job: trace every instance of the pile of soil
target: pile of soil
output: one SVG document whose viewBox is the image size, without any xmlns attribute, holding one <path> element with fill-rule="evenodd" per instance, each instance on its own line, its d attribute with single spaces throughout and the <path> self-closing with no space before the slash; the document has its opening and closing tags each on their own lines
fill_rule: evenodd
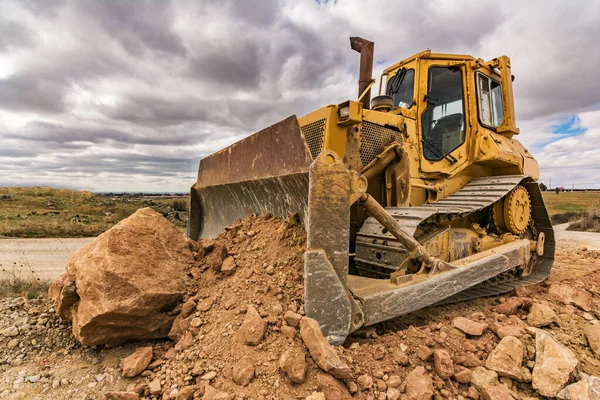
<svg viewBox="0 0 600 400">
<path fill-rule="evenodd" d="M 0 341 L 0 364 L 3 374 L 0 384 L 0 397 L 12 399 L 49 398 L 66 399 L 78 398 L 217 399 L 393 399 L 446 398 L 457 399 L 500 398 L 471 376 L 482 368 L 508 328 L 523 345 L 522 367 L 531 371 L 536 365 L 535 333 L 527 330 L 531 304 L 545 304 L 557 315 L 549 324 L 540 327 L 577 355 L 580 364 L 569 378 L 569 383 L 579 380 L 582 373 L 600 376 L 599 356 L 587 345 L 586 329 L 599 323 L 600 255 L 582 248 L 559 247 L 555 267 L 549 282 L 519 290 L 511 295 L 430 308 L 355 332 L 342 346 L 333 348 L 333 354 L 350 372 L 350 377 L 336 379 L 334 370 L 327 372 L 315 361 L 318 357 L 310 350 L 297 325 L 304 317 L 302 273 L 306 234 L 293 216 L 284 220 L 270 216 L 260 217 L 252 215 L 228 228 L 214 239 L 191 244 L 197 259 L 185 275 L 186 295 L 170 335 L 173 340 L 159 340 L 133 343 L 114 348 L 82 347 L 72 339 L 69 324 L 57 320 L 47 299 L 30 304 L 16 298 L 0 302 L 0 335 L 6 336 Z M 153 346 L 153 356 L 132 379 L 121 375 L 121 360 L 143 346 Z M 530 382 L 497 375 L 492 381 L 515 398 L 540 397 Z M 591 299 L 591 308 L 557 299 L 555 289 L 561 285 L 579 289 Z M 466 333 L 457 327 L 456 317 L 466 317 L 468 323 L 483 331 Z M 252 330 L 245 329 L 248 319 L 255 323 Z M 281 355 L 294 353 L 293 363 Z M 15 337 L 6 337 L 7 332 L 17 328 Z M 262 323 L 267 326 L 262 336 Z M 28 324 L 36 328 L 22 328 Z"/>
</svg>

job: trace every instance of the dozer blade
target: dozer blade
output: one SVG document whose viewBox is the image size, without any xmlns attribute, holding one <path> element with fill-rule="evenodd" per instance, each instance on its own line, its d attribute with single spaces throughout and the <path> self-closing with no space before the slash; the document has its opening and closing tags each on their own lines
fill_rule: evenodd
<svg viewBox="0 0 600 400">
<path fill-rule="evenodd" d="M 287 217 L 289 213 L 298 213 L 302 220 L 306 220 L 308 193 L 308 170 L 312 160 L 310 152 L 302 133 L 296 116 L 292 116 L 201 160 L 197 181 L 191 189 L 191 203 L 188 236 L 193 239 L 213 237 L 222 231 L 224 227 L 251 213 L 262 215 L 269 213 L 282 217 Z"/>
</svg>

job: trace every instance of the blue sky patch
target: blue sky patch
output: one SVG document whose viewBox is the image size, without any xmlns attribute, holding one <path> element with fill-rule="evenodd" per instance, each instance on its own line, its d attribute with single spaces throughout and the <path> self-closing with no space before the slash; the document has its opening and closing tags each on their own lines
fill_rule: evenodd
<svg viewBox="0 0 600 400">
<path fill-rule="evenodd" d="M 551 126 L 551 132 L 557 134 L 569 136 L 577 136 L 582 134 L 586 132 L 587 128 L 582 126 L 580 118 L 576 115 L 568 117 L 558 120 L 557 123 Z"/>
</svg>

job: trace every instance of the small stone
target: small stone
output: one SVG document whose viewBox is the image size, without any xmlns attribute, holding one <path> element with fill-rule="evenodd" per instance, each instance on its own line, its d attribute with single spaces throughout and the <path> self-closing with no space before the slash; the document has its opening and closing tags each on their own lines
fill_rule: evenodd
<svg viewBox="0 0 600 400">
<path fill-rule="evenodd" d="M 330 375 L 323 373 L 319 373 L 316 378 L 316 383 L 318 390 L 324 393 L 326 399 L 347 400 L 351 400 L 352 398 L 347 388 L 336 379 Z"/>
<path fill-rule="evenodd" d="M 214 298 L 210 297 L 208 298 L 203 300 L 197 304 L 196 309 L 201 312 L 208 312 L 212 307 L 215 300 Z"/>
<path fill-rule="evenodd" d="M 110 391 L 112 392 L 106 392 L 103 397 L 107 400 L 138 400 L 139 398 L 139 394 L 134 392 Z"/>
<path fill-rule="evenodd" d="M 188 299 L 182 306 L 180 316 L 181 314 L 182 318 L 186 318 L 190 316 L 194 311 L 197 305 L 195 300 L 193 299 Z"/>
<path fill-rule="evenodd" d="M 285 325 L 280 328 L 280 332 L 287 338 L 292 339 L 296 336 L 297 330 L 294 328 L 290 326 Z"/>
<path fill-rule="evenodd" d="M 7 348 L 10 350 L 14 349 L 19 346 L 19 342 L 20 343 L 18 339 L 13 339 L 9 341 L 7 345 Z"/>
<path fill-rule="evenodd" d="M 491 330 L 501 339 L 507 336 L 521 337 L 526 333 L 524 328 L 514 325 L 503 325 L 495 323 L 490 326 Z"/>
<path fill-rule="evenodd" d="M 148 385 L 148 389 L 151 395 L 157 396 L 160 395 L 161 391 L 162 391 L 161 384 L 159 379 L 153 379 Z"/>
<path fill-rule="evenodd" d="M 522 370 L 523 355 L 525 350 L 524 346 L 520 340 L 512 336 L 505 336 L 487 358 L 485 365 L 487 369 L 494 371 L 501 376 L 516 379 L 521 381 L 526 380 L 528 374 Z"/>
<path fill-rule="evenodd" d="M 27 377 L 27 381 L 31 383 L 38 383 L 40 381 L 41 377 L 40 375 L 32 375 L 34 376 L 29 376 Z"/>
<path fill-rule="evenodd" d="M 475 386 L 481 389 L 487 386 L 491 386 L 499 384 L 498 379 L 498 374 L 483 367 L 477 367 L 472 370 L 472 378 L 471 383 Z"/>
<path fill-rule="evenodd" d="M 430 400 L 433 396 L 433 383 L 431 379 L 427 374 L 425 368 L 418 366 L 407 375 L 405 383 L 406 383 L 405 393 L 407 397 L 407 400 Z"/>
<path fill-rule="evenodd" d="M 416 353 L 417 357 L 423 361 L 425 361 L 429 359 L 433 354 L 433 351 L 429 348 L 425 346 L 420 346 Z"/>
<path fill-rule="evenodd" d="M 235 383 L 242 386 L 246 386 L 250 383 L 253 378 L 255 374 L 255 370 L 254 363 L 250 357 L 246 356 L 238 361 L 233 367 L 232 372 L 232 378 Z"/>
<path fill-rule="evenodd" d="M 194 394 L 198 388 L 195 386 L 186 386 L 179 390 L 175 398 L 175 400 L 190 400 L 193 398 Z"/>
<path fill-rule="evenodd" d="M 529 325 L 536 327 L 541 327 L 549 325 L 556 321 L 557 316 L 553 309 L 546 304 L 538 303 L 534 303 L 531 307 L 529 313 L 527 317 L 527 321 Z"/>
<path fill-rule="evenodd" d="M 134 377 L 138 375 L 146 369 L 152 359 L 152 354 L 153 350 L 152 347 L 141 347 L 136 349 L 136 351 L 127 357 L 122 360 L 121 365 L 122 377 Z"/>
<path fill-rule="evenodd" d="M 402 379 L 397 375 L 390 375 L 387 381 L 386 382 L 389 388 L 390 387 L 395 388 L 399 387 L 402 383 Z"/>
<path fill-rule="evenodd" d="M 338 354 L 323 335 L 318 322 L 313 318 L 303 317 L 300 322 L 300 334 L 310 353 L 313 359 L 321 369 L 340 379 L 350 379 L 352 376 L 352 372 L 345 362 L 342 361 Z"/>
<path fill-rule="evenodd" d="M 469 369 L 464 369 L 461 371 L 457 372 L 454 374 L 454 378 L 457 382 L 462 383 L 470 383 L 472 380 L 472 371 Z"/>
<path fill-rule="evenodd" d="M 467 367 L 471 368 L 474 367 L 482 366 L 482 363 L 480 359 L 474 354 L 466 354 L 468 355 L 460 356 L 455 356 L 453 359 L 454 363 L 457 364 Z"/>
<path fill-rule="evenodd" d="M 387 390 L 386 395 L 386 399 L 389 400 L 399 400 L 401 396 L 401 392 L 398 389 L 389 387 Z"/>
<path fill-rule="evenodd" d="M 238 340 L 247 345 L 256 346 L 262 341 L 267 329 L 267 321 L 262 319 L 256 309 L 250 304 L 247 309 L 246 316 L 240 328 L 237 333 Z"/>
<path fill-rule="evenodd" d="M 221 272 L 225 275 L 232 275 L 235 271 L 237 267 L 235 260 L 232 256 L 228 256 L 223 262 L 221 268 Z"/>
<path fill-rule="evenodd" d="M 405 353 L 405 352 L 399 349 L 392 351 L 392 357 L 397 364 L 404 366 L 408 365 L 410 361 L 408 357 Z"/>
<path fill-rule="evenodd" d="M 376 360 L 382 360 L 385 356 L 386 352 L 384 347 L 382 346 L 375 346 L 373 350 L 373 358 Z"/>
<path fill-rule="evenodd" d="M 529 299 L 527 299 L 516 297 L 512 297 L 503 303 L 493 308 L 494 312 L 508 316 L 518 314 L 520 307 L 528 308 L 531 303 Z"/>
<path fill-rule="evenodd" d="M 596 355 L 600 356 L 600 324 L 596 324 L 594 325 L 590 324 L 584 328 L 584 333 L 586 337 L 589 346 Z"/>
<path fill-rule="evenodd" d="M 475 386 L 469 386 L 467 394 L 468 398 L 472 399 L 473 400 L 478 400 L 479 398 L 479 393 Z"/>
<path fill-rule="evenodd" d="M 305 400 L 326 400 L 325 394 L 322 392 L 312 392 L 311 394 L 306 397 L 305 396 Z"/>
<path fill-rule="evenodd" d="M 56 389 L 60 387 L 60 380 L 56 379 L 54 380 L 53 380 L 51 385 L 52 387 L 52 389 Z"/>
<path fill-rule="evenodd" d="M 434 366 L 436 371 L 438 375 L 441 379 L 445 380 L 449 378 L 453 375 L 454 371 L 454 365 L 452 359 L 447 351 L 443 349 L 437 349 L 433 352 L 434 360 Z"/>
<path fill-rule="evenodd" d="M 369 390 L 372 386 L 373 384 L 373 380 L 371 376 L 367 374 L 362 374 L 364 375 L 359 376 L 356 381 L 358 388 L 358 390 L 363 391 Z"/>
<path fill-rule="evenodd" d="M 269 275 L 274 275 L 275 271 L 274 267 L 270 265 L 265 269 L 265 272 Z"/>
<path fill-rule="evenodd" d="M 462 317 L 458 317 L 453 320 L 453 326 L 456 328 L 469 335 L 476 336 L 481 336 L 488 326 L 486 323 L 482 323 L 473 321 L 469 319 Z"/>
<path fill-rule="evenodd" d="M 286 311 L 284 314 L 284 319 L 287 324 L 293 327 L 295 327 L 299 326 L 300 321 L 302 317 L 301 315 L 291 311 Z"/>
<path fill-rule="evenodd" d="M 306 361 L 304 352 L 296 347 L 292 347 L 283 352 L 279 360 L 279 368 L 289 377 L 292 382 L 299 383 L 304 382 L 308 368 Z"/>
<path fill-rule="evenodd" d="M 502 384 L 502 385 L 491 386 L 487 386 L 482 389 L 482 395 L 484 400 L 514 400 L 510 392 L 510 391 L 506 385 Z"/>
<path fill-rule="evenodd" d="M 591 314 L 586 312 L 582 314 L 583 318 L 588 321 L 592 321 L 596 318 Z"/>
<path fill-rule="evenodd" d="M 215 371 L 210 371 L 200 377 L 200 379 L 210 381 L 212 380 L 217 376 L 217 372 Z"/>
<path fill-rule="evenodd" d="M 19 335 L 19 330 L 16 326 L 12 326 L 5 329 L 1 332 L 0 333 L 2 336 L 9 337 L 14 337 Z"/>
<path fill-rule="evenodd" d="M 535 333 L 536 349 L 536 357 L 535 364 L 532 375 L 532 387 L 540 394 L 547 397 L 555 397 L 561 389 L 562 390 L 569 380 L 571 375 L 577 366 L 578 361 L 573 352 L 569 349 L 562 345 L 546 332 L 540 329 L 532 328 L 527 328 Z"/>
</svg>

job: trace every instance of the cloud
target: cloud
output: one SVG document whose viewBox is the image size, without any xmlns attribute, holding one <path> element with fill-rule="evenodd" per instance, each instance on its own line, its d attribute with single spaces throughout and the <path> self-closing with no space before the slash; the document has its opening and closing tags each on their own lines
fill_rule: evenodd
<svg viewBox="0 0 600 400">
<path fill-rule="evenodd" d="M 101 190 L 185 191 L 194 181 L 199 159 L 292 114 L 303 115 L 322 106 L 356 97 L 359 55 L 349 48 L 348 36 L 361 36 L 375 41 L 376 75 L 387 66 L 423 49 L 468 54 L 488 59 L 505 53 L 511 57 L 514 76 L 517 116 L 522 133 L 518 139 L 527 145 L 540 162 L 543 177 L 553 173 L 553 182 L 574 180 L 581 185 L 598 185 L 591 177 L 600 172 L 595 147 L 600 148 L 600 90 L 595 66 L 600 64 L 598 13 L 600 2 L 586 3 L 586 7 L 560 1 L 502 2 L 470 0 L 366 4 L 358 0 L 327 2 L 280 0 L 257 1 L 205 0 L 78 1 L 0 0 L 0 185 L 38 183 Z"/>
</svg>

